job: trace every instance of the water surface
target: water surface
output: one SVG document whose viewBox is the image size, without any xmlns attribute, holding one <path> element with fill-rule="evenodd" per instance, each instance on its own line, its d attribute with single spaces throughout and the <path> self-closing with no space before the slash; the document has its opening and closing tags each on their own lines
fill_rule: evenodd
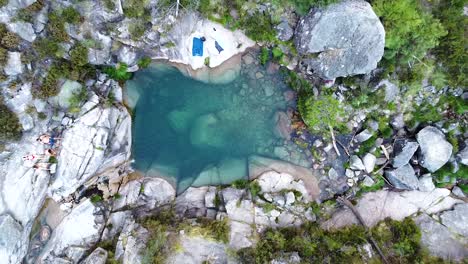
<svg viewBox="0 0 468 264">
<path fill-rule="evenodd" d="M 159 64 L 138 72 L 127 85 L 128 97 L 135 102 L 133 125 L 133 155 L 136 169 L 149 176 L 160 176 L 174 178 L 179 192 L 192 185 L 197 186 L 209 184 L 227 184 L 237 179 L 247 177 L 247 160 L 250 155 L 259 155 L 275 158 L 281 158 L 281 148 L 286 141 L 275 132 L 276 120 L 275 112 L 287 110 L 288 104 L 283 94 L 287 89 L 277 72 L 270 74 L 261 66 L 253 64 L 243 65 L 240 76 L 228 84 L 209 84 L 200 82 L 182 75 L 176 68 Z"/>
</svg>

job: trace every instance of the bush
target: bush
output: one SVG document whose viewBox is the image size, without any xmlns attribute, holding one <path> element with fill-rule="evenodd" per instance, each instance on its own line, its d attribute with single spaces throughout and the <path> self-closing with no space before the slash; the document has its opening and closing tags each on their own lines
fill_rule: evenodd
<svg viewBox="0 0 468 264">
<path fill-rule="evenodd" d="M 269 49 L 265 47 L 262 47 L 259 55 L 259 59 L 261 64 L 264 65 L 266 64 L 269 59 L 270 53 L 269 54 Z"/>
<path fill-rule="evenodd" d="M 44 0 L 38 0 L 32 4 L 18 11 L 17 16 L 18 19 L 21 20 L 32 23 L 33 19 L 33 16 L 44 7 L 45 3 L 44 4 Z"/>
<path fill-rule="evenodd" d="M 98 203 L 102 201 L 103 201 L 103 197 L 99 195 L 95 194 L 91 196 L 90 200 L 93 204 Z"/>
<path fill-rule="evenodd" d="M 69 40 L 70 39 L 65 29 L 65 25 L 64 22 L 65 22 L 60 15 L 55 11 L 48 14 L 49 21 L 47 25 L 47 30 L 49 34 L 53 41 L 58 42 L 64 42 Z"/>
<path fill-rule="evenodd" d="M 137 20 L 129 25 L 129 32 L 132 38 L 133 39 L 137 39 L 143 36 L 146 29 L 144 24 L 143 21 Z"/>
<path fill-rule="evenodd" d="M 454 86 L 460 85 L 466 87 L 468 86 L 468 81 L 465 77 L 468 67 L 468 54 L 466 46 L 466 29 L 463 25 L 467 25 L 468 19 L 464 14 L 464 8 L 466 1 L 462 0 L 441 0 L 438 5 L 433 8 L 435 15 L 442 23 L 448 32 L 447 36 L 440 39 L 440 45 L 435 50 L 438 61 L 441 61 L 444 67 L 444 71 L 449 77 L 449 83 Z"/>
<path fill-rule="evenodd" d="M 80 91 L 73 93 L 73 94 L 69 99 L 69 108 L 71 112 L 77 112 L 81 109 L 80 108 L 81 103 L 87 100 L 87 96 L 88 94 L 86 88 L 82 87 Z"/>
<path fill-rule="evenodd" d="M 0 0 L 0 7 L 6 6 L 8 4 L 9 0 Z"/>
<path fill-rule="evenodd" d="M 17 140 L 21 137 L 22 133 L 22 127 L 16 114 L 13 112 L 6 106 L 1 102 L 0 103 L 0 140 Z"/>
<path fill-rule="evenodd" d="M 0 48 L 0 69 L 6 64 L 8 57 L 8 55 L 7 50 L 1 47 Z"/>
<path fill-rule="evenodd" d="M 288 0 L 289 3 L 292 4 L 295 9 L 295 11 L 301 15 L 303 15 L 307 14 L 312 7 L 325 6 L 337 2 L 337 0 Z"/>
<path fill-rule="evenodd" d="M 60 47 L 58 43 L 49 39 L 45 38 L 41 38 L 41 39 L 36 40 L 33 44 L 34 49 L 36 50 L 38 54 L 40 59 L 43 59 L 49 57 L 58 57 L 58 54 L 60 50 Z"/>
<path fill-rule="evenodd" d="M 104 0 L 103 2 L 105 7 L 110 10 L 114 10 L 116 6 L 114 2 L 114 0 Z"/>
<path fill-rule="evenodd" d="M 77 66 L 80 67 L 86 65 L 88 62 L 88 49 L 84 46 L 80 44 L 78 44 L 70 50 L 70 59 L 72 64 Z"/>
<path fill-rule="evenodd" d="M 120 63 L 115 67 L 105 67 L 103 68 L 103 72 L 109 75 L 109 77 L 115 80 L 120 81 L 124 81 L 128 80 L 132 77 L 132 73 L 128 72 L 127 71 L 128 66 L 124 63 Z"/>
<path fill-rule="evenodd" d="M 12 32 L 8 32 L 10 31 L 7 32 L 1 36 L 1 40 L 0 44 L 7 49 L 12 50 L 13 50 L 17 49 L 19 45 L 21 40 L 19 36 Z"/>
<path fill-rule="evenodd" d="M 330 95 L 322 95 L 317 98 L 313 96 L 303 96 L 299 97 L 298 104 L 298 109 L 301 115 L 304 122 L 308 127 L 311 131 L 326 133 L 330 127 L 337 127 L 339 124 L 339 117 L 344 113 L 340 105 L 339 101 L 335 99 Z"/>
<path fill-rule="evenodd" d="M 82 19 L 82 18 L 79 12 L 71 6 L 62 10 L 61 17 L 64 21 L 71 24 L 75 24 L 79 23 Z"/>
<path fill-rule="evenodd" d="M 392 1 L 382 0 L 376 0 L 371 2 L 374 10 L 381 19 L 386 32 L 385 49 L 384 60 L 389 64 L 394 66 L 399 65 L 406 66 L 408 62 L 418 61 L 424 57 L 429 49 L 436 47 L 440 38 L 447 34 L 439 20 L 434 18 L 431 14 L 424 11 L 419 2 L 411 0 L 396 0 Z"/>
<path fill-rule="evenodd" d="M 144 57 L 140 59 L 137 63 L 139 67 L 139 68 L 144 69 L 142 68 L 147 68 L 151 63 L 152 62 L 151 58 L 147 57 Z"/>
<path fill-rule="evenodd" d="M 264 13 L 257 12 L 252 15 L 242 19 L 241 24 L 242 28 L 244 28 L 247 36 L 256 41 L 271 42 L 276 42 L 276 31 L 274 30 L 274 26 L 269 15 Z"/>
</svg>

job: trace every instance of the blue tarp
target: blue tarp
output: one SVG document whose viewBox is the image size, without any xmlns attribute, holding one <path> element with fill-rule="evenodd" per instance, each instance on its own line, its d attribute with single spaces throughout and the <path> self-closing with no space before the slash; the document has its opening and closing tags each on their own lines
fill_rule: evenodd
<svg viewBox="0 0 468 264">
<path fill-rule="evenodd" d="M 199 38 L 194 37 L 193 39 L 192 56 L 203 56 L 203 41 Z"/>
<path fill-rule="evenodd" d="M 216 40 L 215 42 L 215 48 L 219 51 L 217 52 L 222 53 L 220 52 L 224 50 L 219 44 Z"/>
</svg>

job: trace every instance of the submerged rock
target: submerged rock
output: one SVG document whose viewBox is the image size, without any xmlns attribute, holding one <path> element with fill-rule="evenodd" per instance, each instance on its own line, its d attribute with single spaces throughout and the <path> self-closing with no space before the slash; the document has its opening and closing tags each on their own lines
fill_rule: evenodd
<svg viewBox="0 0 468 264">
<path fill-rule="evenodd" d="M 370 4 L 364 1 L 357 0 L 351 1 L 344 1 L 321 8 L 313 8 L 308 15 L 301 19 L 295 31 L 295 46 L 299 53 L 307 56 L 318 55 L 314 58 L 303 60 L 316 74 L 325 79 L 332 79 L 339 77 L 360 74 L 365 74 L 376 68 L 378 63 L 382 57 L 384 52 L 385 38 L 385 31 L 379 19 L 374 12 Z"/>
<path fill-rule="evenodd" d="M 440 168 L 447 163 L 451 156 L 453 147 L 449 142 L 445 140 L 445 135 L 438 129 L 432 126 L 428 126 L 418 132 L 417 136 L 417 140 L 420 146 L 421 152 L 420 164 L 427 169 L 432 172 L 436 171 Z"/>
</svg>

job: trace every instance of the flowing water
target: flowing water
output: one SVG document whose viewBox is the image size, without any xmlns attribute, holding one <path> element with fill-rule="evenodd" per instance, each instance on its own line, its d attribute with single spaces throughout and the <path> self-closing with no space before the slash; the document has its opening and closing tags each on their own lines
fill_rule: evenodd
<svg viewBox="0 0 468 264">
<path fill-rule="evenodd" d="M 137 72 L 132 80 L 127 83 L 126 92 L 133 109 L 133 156 L 135 160 L 134 167 L 147 176 L 160 176 L 174 179 L 179 192 L 190 186 L 197 186 L 209 184 L 227 184 L 237 179 L 248 177 L 247 160 L 250 155 L 258 155 L 281 159 L 285 152 L 285 141 L 275 130 L 278 111 L 285 111 L 292 102 L 285 99 L 286 87 L 277 71 L 270 74 L 261 66 L 252 63 L 242 66 L 241 74 L 234 81 L 227 84 L 209 84 L 197 81 L 181 74 L 176 68 L 161 64 L 156 64 L 147 69 Z"/>
</svg>

